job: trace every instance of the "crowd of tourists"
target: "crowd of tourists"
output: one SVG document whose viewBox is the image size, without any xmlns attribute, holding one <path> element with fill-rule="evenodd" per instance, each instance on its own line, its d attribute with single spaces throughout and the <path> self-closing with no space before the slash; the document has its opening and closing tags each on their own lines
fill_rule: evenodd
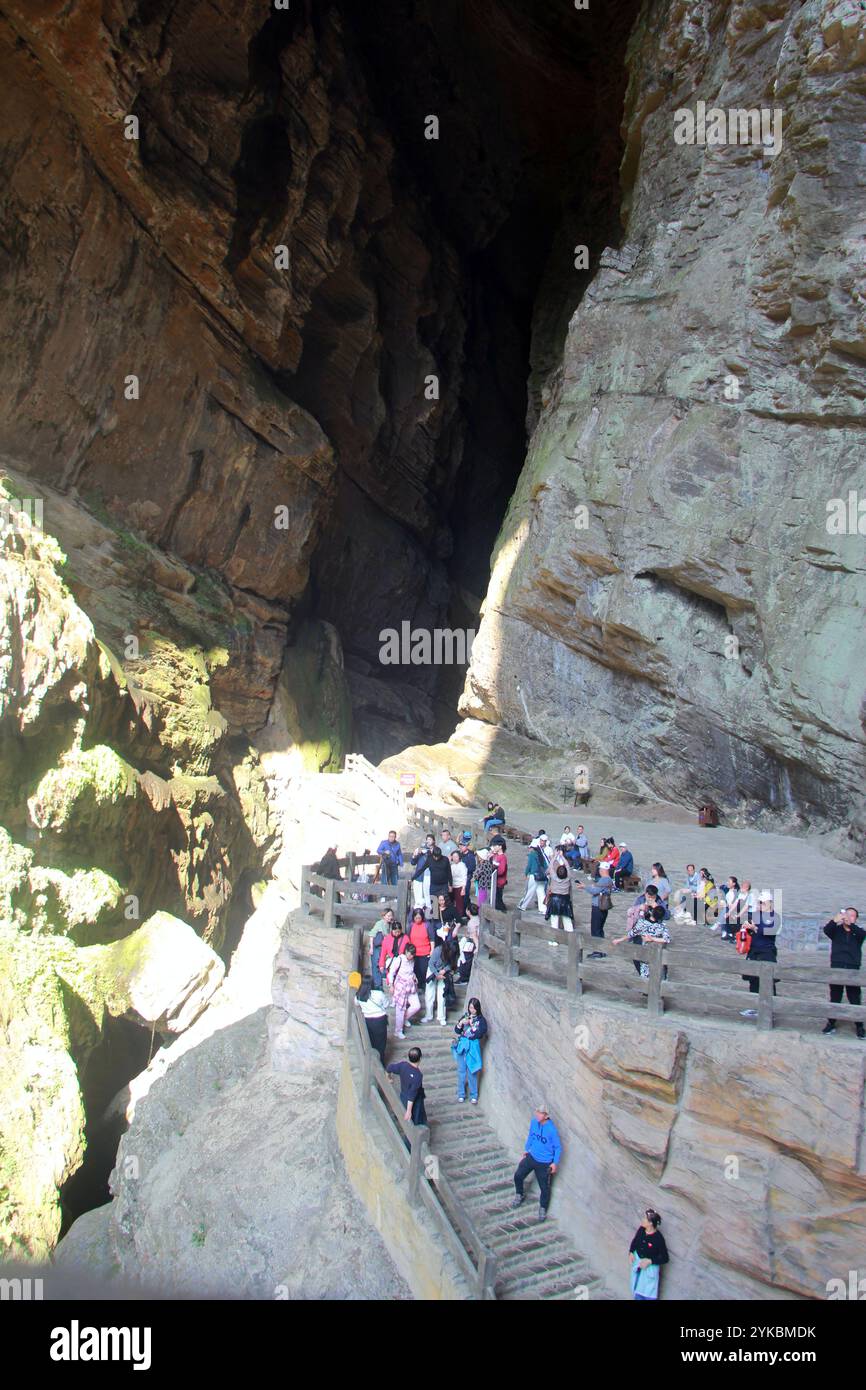
<svg viewBox="0 0 866 1390">
<path fill-rule="evenodd" d="M 394 830 L 377 845 L 378 866 L 370 877 L 362 869 L 353 877 L 394 887 L 402 870 L 408 875 L 411 894 L 405 923 L 386 902 L 370 934 L 369 976 L 357 995 L 371 1042 L 387 1071 L 399 1081 L 406 1122 L 427 1124 L 421 1046 L 413 1042 L 405 1059 L 387 1062 L 389 1016 L 393 1013 L 393 1035 L 402 1041 L 423 1025 L 451 1027 L 456 1103 L 477 1104 L 488 1023 L 478 997 L 472 997 L 451 1026 L 447 1011 L 457 1006 L 456 984 L 468 982 L 479 941 L 479 911 L 487 902 L 504 911 L 509 871 L 503 807 L 490 802 L 483 823 L 486 843 L 476 846 L 471 832 L 429 834 L 405 853 Z M 594 852 L 583 824 L 552 839 L 542 828 L 529 841 L 519 908 L 542 914 L 551 929 L 574 932 L 578 891 L 588 898 L 590 934 L 598 944 L 590 959 L 605 960 L 605 945 L 670 945 L 672 924 L 692 922 L 730 944 L 744 957 L 743 975 L 752 994 L 759 993 L 759 976 L 748 972 L 748 962 L 776 962 L 780 920 L 773 894 L 733 875 L 717 878 L 708 867 L 686 864 L 677 888 L 659 860 L 640 878 L 629 845 L 606 834 Z M 535 1176 L 539 1194 L 539 1220 L 545 1220 L 562 1145 L 546 1105 L 536 1106 L 523 1153 L 514 1175 L 514 1208 L 523 1204 L 527 1178 Z M 647 1209 L 629 1248 L 631 1291 L 636 1299 L 658 1298 L 660 1268 L 669 1260 L 657 1211 Z M 852 907 L 837 912 L 822 929 L 831 942 L 831 968 L 859 971 L 866 932 L 858 925 L 858 910 Z M 634 892 L 621 934 L 608 940 L 604 932 L 615 894 Z M 830 985 L 830 1002 L 861 1003 L 859 986 Z M 334 848 L 314 867 L 326 877 L 342 877 Z M 635 970 L 645 979 L 651 971 L 647 959 L 634 960 Z M 822 1031 L 832 1035 L 838 1025 L 830 1018 Z M 863 1023 L 855 1023 L 856 1037 L 866 1036 Z M 757 1017 L 755 1008 L 741 1010 L 744 1017 Z"/>
</svg>

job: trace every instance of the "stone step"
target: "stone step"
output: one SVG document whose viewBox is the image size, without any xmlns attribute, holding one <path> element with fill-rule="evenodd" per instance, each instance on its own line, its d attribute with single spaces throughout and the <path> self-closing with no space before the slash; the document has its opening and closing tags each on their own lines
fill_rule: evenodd
<svg viewBox="0 0 866 1390">
<path fill-rule="evenodd" d="M 538 1301 L 576 1299 L 578 1290 L 587 1290 L 591 1300 L 593 1291 L 602 1288 L 600 1281 L 591 1281 L 577 1277 L 572 1280 L 567 1277 L 560 1279 L 519 1282 L 515 1285 L 497 1285 L 497 1298 L 503 1301 Z"/>
<path fill-rule="evenodd" d="M 539 1247 L 525 1253 L 519 1251 L 499 1252 L 499 1277 L 504 1286 L 515 1286 L 518 1282 L 544 1276 L 554 1279 L 575 1276 L 575 1282 L 581 1282 L 577 1275 L 588 1277 L 589 1272 L 584 1261 L 559 1245 L 558 1249 Z"/>
</svg>

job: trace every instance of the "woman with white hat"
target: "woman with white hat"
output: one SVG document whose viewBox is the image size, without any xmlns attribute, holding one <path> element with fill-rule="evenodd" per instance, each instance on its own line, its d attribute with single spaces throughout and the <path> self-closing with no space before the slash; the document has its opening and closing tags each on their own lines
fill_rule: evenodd
<svg viewBox="0 0 866 1390">
<path fill-rule="evenodd" d="M 763 890 L 758 896 L 758 910 L 750 924 L 751 939 L 747 959 L 764 962 L 775 962 L 777 958 L 777 949 L 776 940 L 780 925 L 775 913 L 774 894 L 768 890 Z M 744 974 L 743 978 L 748 981 L 750 992 L 756 995 L 759 991 L 759 976 Z M 757 1010 L 753 1009 L 740 1010 L 742 1017 L 757 1017 Z M 777 993 L 775 978 L 773 984 L 773 994 Z"/>
</svg>

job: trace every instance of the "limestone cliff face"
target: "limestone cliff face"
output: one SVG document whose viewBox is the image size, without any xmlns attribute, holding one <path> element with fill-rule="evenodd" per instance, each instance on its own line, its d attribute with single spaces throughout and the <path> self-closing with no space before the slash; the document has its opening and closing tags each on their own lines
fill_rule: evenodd
<svg viewBox="0 0 866 1390">
<path fill-rule="evenodd" d="M 460 712 L 526 733 L 598 766 L 608 782 L 695 804 L 712 795 L 734 816 L 845 827 L 850 855 L 863 836 L 864 669 L 857 640 L 866 591 L 863 536 L 827 534 L 828 502 L 858 487 L 866 389 L 866 320 L 863 295 L 864 170 L 855 157 L 866 112 L 866 14 L 847 6 L 707 2 L 645 6 L 630 41 L 622 171 L 624 235 L 619 251 L 609 251 L 571 322 L 560 366 L 548 380 L 544 409 L 501 534 Z M 700 101 L 722 108 L 780 108 L 781 149 L 675 145 L 674 112 Z"/>
</svg>

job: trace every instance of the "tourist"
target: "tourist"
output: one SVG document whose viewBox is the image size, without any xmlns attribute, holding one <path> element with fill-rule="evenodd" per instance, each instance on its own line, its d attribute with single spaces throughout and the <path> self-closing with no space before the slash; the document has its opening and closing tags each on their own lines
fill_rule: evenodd
<svg viewBox="0 0 866 1390">
<path fill-rule="evenodd" d="M 437 940 L 432 949 L 427 966 L 425 990 L 425 1000 L 426 1010 L 422 1022 L 427 1023 L 432 1022 L 435 1008 L 440 1026 L 445 1026 L 447 1021 L 446 1016 L 445 995 L 446 975 L 450 970 L 443 954 L 443 943 Z"/>
<path fill-rule="evenodd" d="M 469 998 L 466 1012 L 462 1015 L 455 1026 L 456 1041 L 452 1045 L 452 1053 L 455 1057 L 458 1071 L 457 1088 L 457 1100 L 464 1104 L 467 1082 L 469 1088 L 470 1104 L 478 1104 L 478 1079 L 483 1066 L 481 1043 L 489 1029 L 478 998 Z"/>
<path fill-rule="evenodd" d="M 413 906 L 430 910 L 430 862 L 435 844 L 433 835 L 427 835 L 425 845 L 417 849 L 410 859 L 413 870 L 412 887 L 413 899 Z"/>
<path fill-rule="evenodd" d="M 777 958 L 777 945 L 776 940 L 780 925 L 775 914 L 773 893 L 765 891 L 760 893 L 758 900 L 758 910 L 750 925 L 750 944 L 747 959 L 764 962 L 775 962 Z M 743 975 L 743 979 L 748 980 L 750 992 L 755 994 L 759 993 L 759 977 L 754 975 Z M 754 1009 L 740 1010 L 741 1016 L 752 1018 L 758 1016 L 758 1011 Z M 773 985 L 773 994 L 777 993 L 775 979 Z"/>
<path fill-rule="evenodd" d="M 536 837 L 530 843 L 525 872 L 527 880 L 526 892 L 519 906 L 521 910 L 529 909 L 534 899 L 537 904 L 537 911 L 542 912 L 544 908 L 547 874 L 547 863 Z"/>
<path fill-rule="evenodd" d="M 735 942 L 739 931 L 750 923 L 753 909 L 751 901 L 753 897 L 750 881 L 744 881 L 738 887 L 735 900 L 729 905 L 726 926 L 728 935 L 723 938 Z"/>
<path fill-rule="evenodd" d="M 443 895 L 450 899 L 450 892 L 452 880 L 450 859 L 442 853 L 442 849 L 437 846 L 432 850 L 429 864 L 430 882 L 429 880 L 433 914 L 438 917 L 438 897 Z"/>
<path fill-rule="evenodd" d="M 575 847 L 579 853 L 582 866 L 590 857 L 589 841 L 583 825 L 578 825 L 575 837 Z"/>
<path fill-rule="evenodd" d="M 468 983 L 476 951 L 476 944 L 470 934 L 460 938 L 457 977 L 458 981 L 462 984 Z"/>
<path fill-rule="evenodd" d="M 466 893 L 468 878 L 468 867 L 457 848 L 450 854 L 452 885 L 454 905 L 457 916 L 462 915 L 465 909 Z"/>
<path fill-rule="evenodd" d="M 409 941 L 409 937 L 405 934 L 401 923 L 395 919 L 392 923 L 390 931 L 383 938 L 379 959 L 380 978 L 386 976 L 393 959 L 404 953 Z"/>
<path fill-rule="evenodd" d="M 461 858 L 466 868 L 467 874 L 465 889 L 464 911 L 468 911 L 474 876 L 477 865 L 477 857 L 471 842 L 471 834 L 466 830 L 461 837 Z"/>
<path fill-rule="evenodd" d="M 591 916 L 590 923 L 592 937 L 604 939 L 604 929 L 612 899 L 613 882 L 609 875 L 607 866 L 599 864 L 599 878 L 582 883 L 578 883 L 574 886 L 589 892 L 592 898 Z M 606 953 L 596 950 L 588 954 L 588 959 L 601 959 L 606 957 Z"/>
<path fill-rule="evenodd" d="M 409 942 L 402 954 L 394 957 L 388 969 L 388 982 L 395 1009 L 395 1035 L 402 1040 L 405 1036 L 404 1026 L 410 1026 L 408 1020 L 420 1011 L 421 1006 L 418 991 L 418 981 L 415 971 L 415 962 L 416 948 Z"/>
<path fill-rule="evenodd" d="M 312 871 L 319 876 L 339 881 L 342 877 L 340 866 L 337 859 L 337 847 L 329 847 L 319 862 L 312 866 Z"/>
<path fill-rule="evenodd" d="M 671 890 L 671 884 L 661 863 L 657 861 L 652 864 L 651 875 L 646 885 L 657 887 L 659 899 L 668 914 L 668 901 Z"/>
<path fill-rule="evenodd" d="M 483 829 L 488 832 L 491 828 L 505 824 L 505 813 L 501 806 L 488 802 L 487 814 L 483 821 Z"/>
<path fill-rule="evenodd" d="M 645 900 L 639 907 L 634 919 L 630 922 L 625 936 L 613 939 L 612 944 L 617 946 L 629 939 L 639 944 L 654 942 L 663 946 L 670 943 L 670 934 L 665 922 L 665 909 L 660 899 L 659 891 L 655 885 L 648 883 L 645 893 Z M 649 962 L 634 960 L 633 964 L 636 971 L 642 978 L 648 979 L 650 972 Z"/>
<path fill-rule="evenodd" d="M 718 922 L 713 925 L 712 931 L 720 930 L 720 940 L 734 940 L 735 934 L 741 923 L 735 920 L 738 915 L 737 909 L 740 901 L 741 890 L 739 882 L 735 875 L 730 875 L 726 881 L 721 902 L 721 912 Z"/>
<path fill-rule="evenodd" d="M 408 934 L 409 942 L 415 950 L 414 966 L 419 994 L 425 987 L 428 962 L 435 942 L 435 930 L 432 923 L 428 921 L 422 909 L 413 909 Z"/>
<path fill-rule="evenodd" d="M 488 849 L 480 849 L 477 854 L 477 861 L 475 879 L 478 908 L 491 901 L 493 892 L 493 883 L 496 876 L 496 867 Z"/>
<path fill-rule="evenodd" d="M 744 880 L 742 884 L 742 894 L 746 909 L 745 913 L 746 921 L 750 923 L 758 911 L 757 896 L 753 889 L 750 881 Z"/>
<path fill-rule="evenodd" d="M 568 932 L 574 932 L 573 907 L 571 893 L 571 877 L 567 862 L 563 859 L 553 865 L 547 903 L 546 918 L 552 929 L 563 929 Z"/>
<path fill-rule="evenodd" d="M 708 868 L 702 867 L 699 872 L 699 879 L 697 896 L 703 924 L 708 925 L 714 920 L 718 913 L 719 905 L 719 896 L 714 879 Z"/>
<path fill-rule="evenodd" d="M 377 848 L 383 870 L 383 876 L 382 881 L 389 886 L 396 886 L 398 879 L 398 869 L 404 863 L 401 847 L 397 838 L 397 832 L 391 829 L 388 833 L 387 839 L 382 840 Z"/>
<path fill-rule="evenodd" d="M 441 833 L 441 842 L 440 847 L 444 855 L 450 859 L 453 853 L 458 851 L 458 847 L 450 831 L 446 830 Z"/>
<path fill-rule="evenodd" d="M 514 1174 L 515 1196 L 511 1205 L 515 1209 L 521 1206 L 524 1200 L 524 1182 L 533 1171 L 538 1181 L 540 1202 L 538 1217 L 539 1221 L 546 1220 L 550 1199 L 550 1180 L 557 1170 L 562 1148 L 560 1139 L 555 1125 L 551 1119 L 546 1104 L 540 1104 L 536 1107 L 531 1123 L 523 1157 Z"/>
<path fill-rule="evenodd" d="M 358 991 L 356 998 L 364 1017 L 367 1030 L 373 1050 L 378 1053 L 381 1064 L 385 1066 L 385 1055 L 387 1040 L 387 1014 L 388 1002 L 384 993 L 378 989 L 372 989 L 366 980 Z"/>
<path fill-rule="evenodd" d="M 661 1218 L 655 1210 L 647 1208 L 629 1248 L 629 1258 L 631 1278 L 631 1287 L 634 1299 L 647 1301 L 659 1299 L 660 1267 L 670 1261 L 665 1241 L 660 1231 Z"/>
<path fill-rule="evenodd" d="M 632 875 L 634 871 L 634 861 L 632 853 L 625 842 L 621 842 L 619 846 L 619 860 L 613 876 L 616 891 L 622 891 L 624 887 L 624 880 Z"/>
<path fill-rule="evenodd" d="M 386 937 L 392 934 L 395 921 L 395 912 L 389 908 L 382 913 L 381 918 L 374 923 L 371 934 L 371 971 L 372 987 L 377 990 L 381 989 L 383 982 L 383 971 L 380 963 L 383 943 Z"/>
<path fill-rule="evenodd" d="M 565 826 L 560 837 L 560 842 L 564 849 L 575 844 L 575 835 L 571 830 L 569 826 Z"/>
<path fill-rule="evenodd" d="M 832 969 L 839 969 L 859 971 L 861 967 L 863 942 L 866 937 L 866 931 L 858 925 L 858 909 L 850 907 L 837 913 L 822 929 L 831 942 L 830 965 Z M 829 984 L 831 1004 L 841 1004 L 844 990 L 849 1004 L 860 1006 L 862 994 L 860 985 Z M 829 1018 L 822 1031 L 826 1034 L 835 1034 L 837 1021 Z M 866 1030 L 863 1023 L 858 1021 L 854 1024 L 856 1036 L 861 1039 L 866 1037 Z"/>
<path fill-rule="evenodd" d="M 460 946 L 458 934 L 460 918 L 444 929 L 440 928 L 439 935 L 440 939 L 442 959 L 446 968 L 444 980 L 444 1003 L 446 1011 L 458 1004 L 454 982 L 460 956 Z"/>
<path fill-rule="evenodd" d="M 411 1047 L 408 1053 L 408 1059 L 389 1064 L 386 1069 L 388 1073 L 398 1076 L 400 1080 L 400 1099 L 405 1108 L 405 1120 L 416 1125 L 427 1125 L 422 1071 L 419 1065 L 422 1055 L 420 1047 Z"/>
<path fill-rule="evenodd" d="M 553 850 L 550 844 L 549 838 L 544 830 L 540 830 L 536 837 L 540 851 L 544 861 L 545 867 L 548 868 L 553 857 Z"/>
<path fill-rule="evenodd" d="M 694 864 L 687 864 L 686 868 L 685 887 L 685 893 L 691 897 L 691 913 L 696 925 L 698 921 L 698 908 L 700 877 L 697 872 Z"/>
<path fill-rule="evenodd" d="M 495 902 L 496 910 L 505 912 L 504 889 L 507 885 L 508 862 L 505 848 L 497 846 L 491 857 L 496 869 Z"/>
</svg>

